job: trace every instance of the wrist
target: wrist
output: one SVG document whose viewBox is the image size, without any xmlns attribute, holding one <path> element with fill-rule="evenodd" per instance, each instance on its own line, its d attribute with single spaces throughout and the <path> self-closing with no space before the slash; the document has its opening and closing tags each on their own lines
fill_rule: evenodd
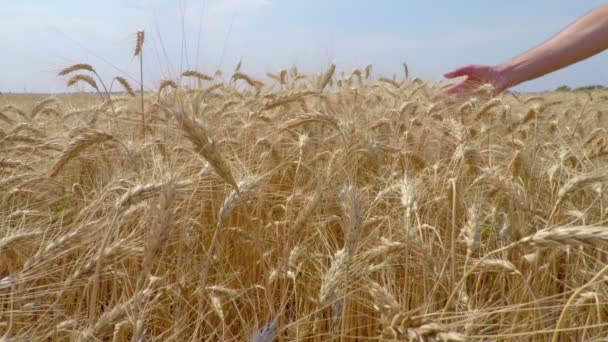
<svg viewBox="0 0 608 342">
<path fill-rule="evenodd" d="M 515 74 L 512 68 L 505 64 L 501 64 L 494 67 L 496 74 L 496 83 L 495 85 L 496 89 L 499 93 L 510 88 L 515 86 L 519 84 L 516 79 Z"/>
</svg>

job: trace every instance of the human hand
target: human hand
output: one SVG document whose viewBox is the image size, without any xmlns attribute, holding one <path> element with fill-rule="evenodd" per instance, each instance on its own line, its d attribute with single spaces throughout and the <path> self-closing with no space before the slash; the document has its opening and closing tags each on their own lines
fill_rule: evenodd
<svg viewBox="0 0 608 342">
<path fill-rule="evenodd" d="M 459 77 L 465 77 L 464 79 L 450 86 L 445 92 L 449 95 L 460 97 L 471 95 L 476 93 L 480 87 L 486 84 L 491 84 L 494 88 L 496 94 L 500 93 L 508 88 L 507 81 L 505 75 L 496 66 L 476 65 L 468 65 L 445 74 L 444 77 L 451 79 Z"/>
</svg>

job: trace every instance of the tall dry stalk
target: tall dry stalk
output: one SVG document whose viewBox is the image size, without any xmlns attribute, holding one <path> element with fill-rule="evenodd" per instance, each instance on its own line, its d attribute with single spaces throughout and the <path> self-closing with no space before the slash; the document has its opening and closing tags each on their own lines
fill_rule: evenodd
<svg viewBox="0 0 608 342">
<path fill-rule="evenodd" d="M 139 57 L 140 75 L 140 105 L 142 125 L 142 136 L 145 136 L 146 132 L 145 110 L 144 105 L 144 91 L 143 68 L 143 48 L 145 36 L 144 30 L 136 32 L 136 42 L 134 54 L 134 57 Z"/>
</svg>

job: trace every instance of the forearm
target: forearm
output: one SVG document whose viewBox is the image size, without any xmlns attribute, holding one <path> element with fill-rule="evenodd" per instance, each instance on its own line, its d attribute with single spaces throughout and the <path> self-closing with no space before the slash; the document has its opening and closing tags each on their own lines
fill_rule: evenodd
<svg viewBox="0 0 608 342">
<path fill-rule="evenodd" d="M 584 16 L 551 39 L 539 46 L 507 62 L 497 66 L 504 78 L 507 88 L 517 85 L 526 81 L 534 79 L 590 57 L 608 48 L 608 5 L 603 5 Z"/>
</svg>

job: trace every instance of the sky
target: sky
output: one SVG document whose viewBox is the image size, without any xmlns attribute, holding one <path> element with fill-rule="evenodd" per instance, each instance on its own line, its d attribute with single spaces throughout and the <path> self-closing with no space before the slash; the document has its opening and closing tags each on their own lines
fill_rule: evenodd
<svg viewBox="0 0 608 342">
<path fill-rule="evenodd" d="M 314 73 L 323 71 L 330 63 L 336 63 L 339 70 L 349 71 L 373 63 L 375 76 L 403 75 L 402 62 L 408 63 L 411 75 L 435 82 L 442 81 L 443 72 L 467 64 L 497 64 L 529 49 L 549 38 L 575 20 L 603 2 L 591 0 L 577 1 L 567 0 L 507 1 L 469 0 L 465 1 L 347 0 L 116 0 L 94 1 L 59 0 L 0 0 L 0 92 L 35 92 L 52 93 L 70 91 L 57 73 L 62 67 L 81 62 L 92 64 L 104 79 L 109 80 L 114 76 L 122 76 L 137 84 L 139 63 L 133 56 L 136 31 L 145 30 L 144 57 L 144 85 L 149 89 L 156 87 L 163 78 L 174 77 L 182 71 L 193 69 L 212 74 L 218 68 L 230 73 L 238 62 L 242 59 L 242 71 L 259 76 L 295 65 L 305 72 Z M 566 69 L 519 86 L 516 90 L 533 91 L 552 89 L 564 84 L 573 87 L 595 84 L 608 84 L 608 53 L 604 53 Z"/>
</svg>

